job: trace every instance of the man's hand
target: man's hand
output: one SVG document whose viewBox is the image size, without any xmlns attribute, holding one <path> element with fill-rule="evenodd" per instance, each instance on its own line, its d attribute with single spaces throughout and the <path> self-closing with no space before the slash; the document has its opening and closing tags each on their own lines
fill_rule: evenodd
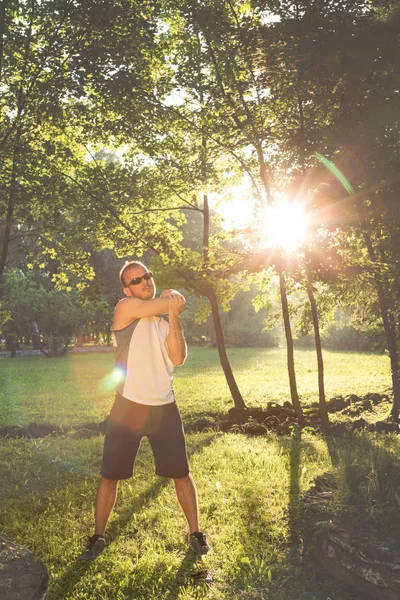
<svg viewBox="0 0 400 600">
<path fill-rule="evenodd" d="M 173 289 L 168 289 L 161 292 L 160 295 L 161 298 L 169 296 L 172 292 L 180 293 Z"/>
<path fill-rule="evenodd" d="M 169 309 L 168 314 L 174 316 L 179 316 L 180 312 L 181 314 L 185 308 L 186 304 L 186 300 L 182 294 L 177 291 L 173 289 L 165 290 L 160 294 L 160 298 L 169 297 Z"/>
<path fill-rule="evenodd" d="M 187 348 L 182 328 L 179 317 L 180 313 L 185 309 L 186 301 L 183 295 L 177 291 L 169 288 L 161 293 L 161 298 L 168 298 L 169 302 L 169 307 L 168 311 L 169 319 L 169 332 L 166 339 L 166 343 L 168 354 L 172 362 L 175 366 L 179 366 L 184 363 L 187 355 Z"/>
</svg>

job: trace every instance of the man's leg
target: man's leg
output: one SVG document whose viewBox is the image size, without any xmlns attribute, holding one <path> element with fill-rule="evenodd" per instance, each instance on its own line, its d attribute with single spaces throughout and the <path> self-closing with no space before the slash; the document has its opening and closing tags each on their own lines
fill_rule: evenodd
<svg viewBox="0 0 400 600">
<path fill-rule="evenodd" d="M 161 476 L 173 479 L 178 501 L 188 522 L 189 530 L 189 544 L 193 551 L 199 556 L 207 554 L 210 550 L 205 534 L 199 530 L 199 517 L 197 493 L 195 484 L 189 471 L 184 434 L 180 416 L 175 402 L 161 407 L 153 407 L 158 409 L 155 421 L 159 423 L 157 431 L 148 436 L 150 443 L 152 447 L 156 465 L 156 473 Z"/>
<path fill-rule="evenodd" d="M 148 438 L 152 447 L 156 465 L 156 473 L 161 476 L 173 479 L 178 501 L 188 522 L 190 533 L 198 531 L 199 525 L 198 504 L 196 487 L 189 470 L 186 447 L 181 418 L 176 402 L 152 408 L 153 422 L 157 425 L 156 429 Z"/>
<path fill-rule="evenodd" d="M 93 536 L 89 537 L 86 548 L 79 557 L 78 560 L 83 561 L 92 561 L 98 558 L 106 548 L 106 541 L 104 537 L 105 530 L 110 516 L 116 501 L 118 485 L 119 481 L 102 477 L 99 484 L 96 498 L 95 515 L 95 532 Z"/>
<path fill-rule="evenodd" d="M 135 414 L 138 405 L 124 398 L 117 393 L 108 421 L 105 435 L 103 457 L 101 468 L 101 477 L 97 491 L 95 511 L 95 533 L 88 540 L 86 550 L 80 555 L 79 560 L 89 561 L 97 558 L 106 549 L 106 542 L 104 535 L 108 522 L 116 501 L 119 480 L 128 478 L 132 476 L 136 454 L 140 445 L 142 435 L 135 426 Z"/>
<path fill-rule="evenodd" d="M 117 495 L 119 480 L 132 477 L 137 452 L 143 435 L 138 431 L 138 424 L 135 420 L 139 409 L 139 421 L 143 417 L 140 405 L 126 399 L 117 393 L 116 398 L 108 419 L 104 443 L 103 458 L 101 468 L 101 477 L 97 491 L 95 515 L 95 535 L 103 536 L 110 516 L 114 507 Z"/>
<path fill-rule="evenodd" d="M 190 534 L 199 531 L 199 523 L 198 504 L 196 487 L 193 479 L 190 472 L 185 478 L 174 479 L 174 481 L 177 498 L 187 520 L 189 526 Z"/>
<path fill-rule="evenodd" d="M 191 548 L 195 553 L 199 557 L 206 555 L 211 550 L 206 535 L 199 530 L 199 518 L 198 509 L 197 490 L 193 479 L 190 473 L 186 477 L 182 478 L 174 479 L 174 481 L 177 497 L 188 523 L 190 532 L 189 537 L 189 543 Z"/>
<path fill-rule="evenodd" d="M 99 535 L 104 536 L 105 530 L 110 516 L 114 507 L 117 496 L 118 485 L 119 481 L 102 477 L 99 484 L 96 500 L 95 517 L 95 535 Z"/>
</svg>

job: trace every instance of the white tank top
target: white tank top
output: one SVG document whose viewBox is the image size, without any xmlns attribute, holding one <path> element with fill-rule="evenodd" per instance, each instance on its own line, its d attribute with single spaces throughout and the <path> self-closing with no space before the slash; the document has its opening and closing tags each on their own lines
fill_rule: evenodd
<svg viewBox="0 0 400 600">
<path fill-rule="evenodd" d="M 114 331 L 116 346 L 117 368 L 120 374 L 120 380 L 117 390 L 126 398 L 135 402 L 148 405 L 160 405 L 174 402 L 174 395 L 172 386 L 173 376 L 173 364 L 168 355 L 166 341 L 169 330 L 169 325 L 167 317 L 163 316 L 138 319 L 123 329 Z"/>
</svg>

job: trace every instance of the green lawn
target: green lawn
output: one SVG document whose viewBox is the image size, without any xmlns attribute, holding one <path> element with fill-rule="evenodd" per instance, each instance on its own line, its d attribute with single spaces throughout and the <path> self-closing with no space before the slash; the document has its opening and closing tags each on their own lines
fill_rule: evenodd
<svg viewBox="0 0 400 600">
<path fill-rule="evenodd" d="M 33 421 L 53 423 L 64 426 L 100 420 L 105 417 L 113 400 L 112 377 L 113 353 L 69 354 L 61 359 L 47 359 L 42 356 L 0 360 L 0 426 L 11 425 L 22 426 Z M 177 399 L 186 422 L 197 419 L 205 415 L 224 412 L 232 406 L 232 400 L 220 366 L 217 349 L 192 348 L 184 366 L 175 370 L 175 389 Z M 228 351 L 235 377 L 247 405 L 264 407 L 271 400 L 282 403 L 290 398 L 286 364 L 286 352 L 282 349 L 262 349 L 239 348 Z M 337 394 L 383 392 L 390 384 L 389 359 L 381 354 L 345 352 L 324 352 L 326 394 L 328 399 Z M 317 401 L 317 370 L 315 354 L 312 350 L 298 349 L 295 354 L 298 389 L 302 402 Z"/>
<path fill-rule="evenodd" d="M 384 493 L 376 474 L 383 473 L 388 465 L 397 467 L 398 439 L 394 436 L 377 436 L 366 433 L 329 441 L 304 432 L 301 437 L 281 438 L 272 434 L 260 437 L 214 431 L 187 434 L 192 473 L 197 481 L 203 528 L 209 533 L 214 552 L 206 559 L 215 581 L 209 586 L 190 577 L 194 565 L 185 541 L 186 525 L 176 501 L 172 483 L 154 476 L 152 456 L 147 441 L 142 445 L 134 478 L 121 484 L 117 505 L 108 530 L 109 550 L 91 566 L 74 562 L 93 526 L 93 503 L 102 449 L 102 435 L 80 440 L 70 429 L 63 435 L 33 440 L 0 438 L 0 531 L 33 550 L 49 566 L 50 578 L 49 600 L 162 600 L 166 599 L 285 600 L 353 600 L 357 598 L 306 562 L 300 561 L 299 549 L 290 544 L 295 526 L 290 516 L 300 494 L 315 476 L 335 467 L 341 483 L 337 504 L 340 509 L 364 514 L 366 519 L 382 519 L 382 534 L 392 521 L 398 529 L 400 510 L 392 488 Z M 114 362 L 111 354 L 95 353 L 50 360 L 39 357 L 0 360 L 0 425 L 24 425 L 33 421 L 69 426 L 103 419 L 112 403 L 113 391 L 106 384 Z M 185 367 L 176 370 L 175 388 L 184 421 L 189 423 L 205 415 L 224 414 L 232 404 L 214 349 L 192 349 Z M 284 350 L 232 349 L 229 353 L 238 383 L 248 406 L 263 406 L 269 400 L 283 401 L 289 399 Z M 390 384 L 388 358 L 381 355 L 325 352 L 327 396 L 350 393 L 383 392 Z M 297 350 L 296 358 L 299 392 L 304 401 L 316 400 L 316 366 L 313 351 Z M 360 479 L 355 489 L 348 488 L 345 474 L 349 465 L 359 467 Z M 371 481 L 371 474 L 375 472 L 376 487 L 364 485 Z"/>
</svg>

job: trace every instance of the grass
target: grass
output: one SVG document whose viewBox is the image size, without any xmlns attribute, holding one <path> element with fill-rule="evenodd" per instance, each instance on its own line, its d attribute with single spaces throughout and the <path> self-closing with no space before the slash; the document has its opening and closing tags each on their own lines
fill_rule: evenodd
<svg viewBox="0 0 400 600">
<path fill-rule="evenodd" d="M 10 425 L 22 426 L 35 421 L 67 426 L 100 420 L 106 416 L 113 400 L 112 382 L 110 376 L 113 366 L 113 354 L 97 353 L 69 355 L 60 359 L 49 359 L 39 356 L 0 360 L 0 427 Z M 217 349 L 194 348 L 190 350 L 189 357 L 185 365 L 175 371 L 175 392 L 186 423 L 208 415 L 224 413 L 233 405 L 218 359 Z M 235 377 L 247 405 L 264 407 L 269 400 L 281 403 L 290 398 L 285 351 L 281 349 L 259 349 L 241 348 L 228 351 Z M 340 352 L 325 351 L 324 355 L 325 361 L 325 383 L 327 399 L 338 394 L 382 392 L 390 385 L 389 362 L 387 356 L 370 353 Z M 300 349 L 295 354 L 298 389 L 302 402 L 318 401 L 315 351 Z"/>
<path fill-rule="evenodd" d="M 191 469 L 198 486 L 202 525 L 209 534 L 214 551 L 206 560 L 215 580 L 212 586 L 189 577 L 195 567 L 185 541 L 186 523 L 177 505 L 172 483 L 155 476 L 150 448 L 146 440 L 142 445 L 133 479 L 121 483 L 118 500 L 108 530 L 109 550 L 92 565 L 77 564 L 75 560 L 93 526 L 93 504 L 102 450 L 103 436 L 79 440 L 73 433 L 40 439 L 0 439 L 0 531 L 33 550 L 47 564 L 50 574 L 49 600 L 188 600 L 192 599 L 353 600 L 357 597 L 300 559 L 300 549 L 290 542 L 298 533 L 291 516 L 301 493 L 319 473 L 335 468 L 339 484 L 334 507 L 372 523 L 381 535 L 400 533 L 397 463 L 398 437 L 360 433 L 345 439 L 324 439 L 307 433 L 287 439 L 272 434 L 260 437 L 213 431 L 187 434 Z M 0 360 L 0 425 L 25 425 L 32 421 L 71 426 L 103 419 L 111 405 L 113 393 L 107 386 L 107 376 L 112 369 L 113 357 L 102 352 L 50 360 L 39 357 Z M 204 417 L 225 413 L 232 404 L 214 349 L 191 349 L 186 366 L 176 371 L 175 390 L 185 423 Z M 268 400 L 284 401 L 289 397 L 284 350 L 232 349 L 229 353 L 238 383 L 248 406 L 264 406 Z M 391 384 L 387 357 L 369 354 L 325 352 L 327 396 L 352 393 L 382 392 Z M 304 402 L 316 401 L 316 363 L 311 350 L 295 351 L 299 391 Z"/>
</svg>

